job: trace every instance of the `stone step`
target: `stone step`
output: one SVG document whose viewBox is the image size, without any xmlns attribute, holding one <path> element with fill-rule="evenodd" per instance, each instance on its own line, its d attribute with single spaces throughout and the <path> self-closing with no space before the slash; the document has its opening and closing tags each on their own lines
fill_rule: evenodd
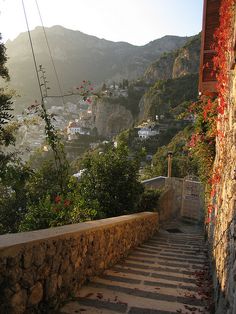
<svg viewBox="0 0 236 314">
<path fill-rule="evenodd" d="M 162 250 L 151 250 L 147 248 L 137 248 L 133 253 L 145 254 L 150 255 L 161 255 L 159 256 L 165 255 L 169 256 L 168 255 L 180 258 L 194 258 L 194 261 L 196 256 L 196 260 L 207 260 L 207 259 L 206 255 L 202 252 L 197 251 L 195 252 L 190 252 L 179 250 L 172 250 L 171 248 L 167 248 Z"/>
<path fill-rule="evenodd" d="M 90 283 L 88 286 L 81 289 L 80 294 L 77 298 L 74 298 L 73 308 L 77 306 L 77 310 L 82 313 L 83 306 L 93 307 L 99 309 L 103 309 L 112 311 L 111 313 L 115 312 L 120 313 L 132 313 L 134 308 L 138 309 L 138 313 L 143 313 L 144 309 L 148 314 L 151 310 L 157 313 L 179 313 L 176 311 L 180 310 L 184 313 L 186 313 L 186 307 L 192 307 L 199 311 L 203 311 L 204 307 L 198 304 L 202 304 L 201 300 L 197 300 L 193 298 L 181 296 L 169 295 L 134 289 L 115 286 Z M 75 313 L 67 311 L 68 307 L 64 306 L 62 309 L 63 313 Z"/>
<path fill-rule="evenodd" d="M 197 291 L 198 288 L 197 288 L 195 284 L 189 283 L 184 283 L 177 281 L 178 282 L 170 281 L 165 278 L 161 278 L 157 279 L 157 278 L 151 276 L 151 273 L 146 272 L 132 269 L 128 269 L 115 267 L 114 270 L 107 270 L 104 275 L 105 277 L 108 276 L 117 277 L 121 279 L 118 281 L 124 281 L 122 282 L 129 281 L 130 278 L 132 283 L 136 280 L 138 281 L 137 286 L 145 282 L 147 282 L 145 284 L 149 285 L 153 285 L 153 281 L 155 283 L 159 283 L 159 286 L 163 287 L 167 287 L 171 288 L 182 287 L 187 290 L 193 290 Z"/>
<path fill-rule="evenodd" d="M 158 259 L 159 260 L 174 261 L 193 264 L 203 264 L 205 263 L 205 259 L 201 259 L 192 257 L 191 258 L 187 257 L 177 256 L 172 254 L 171 256 L 163 256 L 162 254 L 158 253 L 152 253 L 142 250 L 136 250 L 138 251 L 134 251 L 134 252 L 132 255 L 133 257 L 135 253 L 136 257 L 140 251 L 141 252 L 147 256 L 148 256 L 148 254 L 153 256 L 153 255 L 157 257 Z"/>
<path fill-rule="evenodd" d="M 188 225 L 188 233 L 183 233 L 171 234 L 164 230 L 145 243 L 133 250 L 126 259 L 122 260 L 110 269 L 106 270 L 102 276 L 93 278 L 92 277 L 91 282 L 81 288 L 75 298 L 66 304 L 60 309 L 60 313 L 74 313 L 105 314 L 123 313 L 134 314 L 172 314 L 181 313 L 188 314 L 192 313 L 199 314 L 201 313 L 208 314 L 207 305 L 200 294 L 200 289 L 197 284 L 196 271 L 204 270 L 206 266 L 207 258 L 205 251 L 204 239 L 199 228 L 199 233 L 196 233 L 197 228 L 195 225 L 193 234 L 189 233 L 190 228 Z M 179 231 L 185 228 L 179 227 Z"/>
</svg>

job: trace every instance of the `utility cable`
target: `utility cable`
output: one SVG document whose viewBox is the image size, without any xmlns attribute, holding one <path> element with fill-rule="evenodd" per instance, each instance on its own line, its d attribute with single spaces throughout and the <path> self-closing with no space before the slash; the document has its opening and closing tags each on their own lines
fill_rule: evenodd
<svg viewBox="0 0 236 314">
<path fill-rule="evenodd" d="M 24 0 L 22 0 L 22 4 L 27 28 L 30 44 L 32 52 L 35 69 L 41 97 L 41 107 L 43 112 L 44 118 L 46 125 L 47 128 L 50 129 L 50 120 L 48 117 L 45 105 L 44 99 L 45 97 L 43 96 L 42 85 L 40 81 L 39 72 L 37 66 L 37 64 L 32 40 L 30 31 L 29 26 L 28 20 L 24 3 Z M 60 164 L 60 156 L 59 156 L 57 151 L 55 148 L 55 142 L 54 144 L 52 141 L 51 146 L 54 152 L 55 156 L 56 167 L 58 168 L 58 160 Z"/>
<path fill-rule="evenodd" d="M 22 3 L 24 14 L 27 27 L 28 34 L 31 48 L 34 64 L 37 77 L 37 79 L 39 87 L 41 97 L 42 103 L 44 98 L 43 95 L 42 88 L 37 67 L 37 64 L 34 50 L 31 36 L 29 26 L 28 20 L 25 7 L 24 2 L 24 0 L 22 0 Z"/>
<path fill-rule="evenodd" d="M 62 89 L 59 78 L 56 68 L 53 58 L 52 53 L 47 36 L 43 21 L 39 6 L 37 0 L 35 0 L 35 1 L 37 8 L 41 23 L 43 30 L 44 35 L 45 37 L 46 43 L 49 53 L 53 67 L 57 82 L 60 93 L 60 97 L 61 97 L 63 104 L 64 105 L 65 105 L 63 92 Z"/>
</svg>

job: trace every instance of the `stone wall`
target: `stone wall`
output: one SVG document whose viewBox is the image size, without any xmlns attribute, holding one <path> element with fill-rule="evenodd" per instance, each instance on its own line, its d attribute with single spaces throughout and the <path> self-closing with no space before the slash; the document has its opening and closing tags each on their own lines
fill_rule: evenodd
<svg viewBox="0 0 236 314">
<path fill-rule="evenodd" d="M 216 203 L 217 212 L 216 215 L 215 223 L 211 225 L 211 239 L 213 254 L 213 268 L 214 276 L 215 296 L 217 309 L 216 313 L 219 314 L 223 313 L 232 314 L 236 313 L 236 262 L 235 258 L 236 254 L 236 222 L 235 218 L 236 212 L 236 180 L 235 176 L 236 162 L 236 105 L 235 101 L 236 93 L 236 80 L 234 76 L 233 98 L 228 109 L 226 116 L 229 122 L 225 124 L 225 134 L 224 145 L 218 141 L 217 146 L 217 153 L 215 165 L 215 170 L 219 166 L 223 165 L 223 170 L 221 174 L 221 181 L 218 187 Z"/>
<path fill-rule="evenodd" d="M 157 177 L 156 177 L 142 181 L 142 184 L 146 187 L 152 189 L 161 189 L 165 187 L 165 184 L 167 177 L 161 176 Z"/>
<path fill-rule="evenodd" d="M 182 199 L 182 193 L 183 179 L 180 178 L 170 177 L 165 179 L 165 190 L 163 194 L 161 195 L 160 200 L 160 211 L 159 213 L 161 222 L 164 222 L 178 216 L 180 216 Z"/>
<path fill-rule="evenodd" d="M 160 198 L 159 203 L 159 212 L 160 222 L 164 222 L 172 218 L 176 217 L 180 217 L 185 220 L 192 222 L 198 222 L 203 220 L 203 211 L 204 213 L 203 202 L 204 197 L 203 190 L 203 185 L 199 182 L 185 179 L 181 178 L 171 177 L 165 179 L 165 189 Z M 154 186 L 151 187 L 154 188 L 155 184 L 155 179 L 154 181 Z M 152 182 L 150 179 L 150 184 Z"/>
<path fill-rule="evenodd" d="M 150 237 L 157 231 L 159 223 L 157 213 L 150 213 L 148 212 L 94 221 L 37 231 L 6 235 L 0 236 L 0 313 L 14 314 L 27 313 L 49 313 L 51 308 L 55 309 L 60 302 L 74 295 L 83 283 L 91 277 L 99 274 L 112 265 L 127 255 L 130 249 L 138 245 Z"/>
<path fill-rule="evenodd" d="M 204 186 L 201 182 L 189 180 L 188 181 L 187 179 L 183 181 L 182 199 L 181 212 L 181 217 L 186 220 L 191 221 L 204 221 Z"/>
<path fill-rule="evenodd" d="M 217 140 L 215 170 L 221 168 L 221 183 L 217 186 L 216 203 L 216 211 L 213 216 L 210 225 L 210 239 L 213 261 L 213 272 L 216 306 L 216 314 L 236 314 L 236 227 L 236 68 L 231 70 L 232 85 L 229 104 L 225 113 L 224 126 L 223 131 L 225 135 L 223 140 Z"/>
</svg>

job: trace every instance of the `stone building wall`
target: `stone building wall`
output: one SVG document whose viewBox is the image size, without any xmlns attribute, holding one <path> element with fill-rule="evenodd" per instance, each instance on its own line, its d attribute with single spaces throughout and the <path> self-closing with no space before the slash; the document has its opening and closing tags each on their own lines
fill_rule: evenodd
<svg viewBox="0 0 236 314">
<path fill-rule="evenodd" d="M 216 205 L 216 209 L 210 225 L 210 239 L 213 261 L 213 271 L 216 306 L 216 314 L 236 314 L 236 68 L 231 70 L 231 92 L 228 107 L 225 113 L 224 122 L 224 127 L 223 131 L 225 135 L 223 139 L 218 139 L 216 150 L 216 159 L 214 167 L 215 171 L 220 168 L 221 183 L 217 186 L 217 192 L 215 200 Z"/>
<path fill-rule="evenodd" d="M 165 183 L 165 189 L 163 193 L 161 194 L 159 202 L 159 208 L 160 221 L 163 222 L 175 217 L 180 216 L 181 208 L 182 193 L 183 179 L 176 178 L 172 177 L 168 178 L 166 178 Z"/>
<path fill-rule="evenodd" d="M 181 178 L 170 177 L 165 179 L 165 188 L 163 192 L 160 197 L 159 204 L 159 212 L 160 222 L 165 222 L 165 221 L 175 217 L 182 217 L 184 220 L 192 222 L 198 222 L 203 221 L 204 209 L 203 199 L 204 201 L 203 185 L 199 182 L 194 181 Z M 152 182 L 149 179 L 150 182 L 149 187 Z"/>
<path fill-rule="evenodd" d="M 0 236 L 0 313 L 8 314 L 35 313 L 50 313 L 50 308 L 55 309 L 60 302 L 74 295 L 83 283 L 91 277 L 99 274 L 128 254 L 129 250 L 151 237 L 157 230 L 159 225 L 158 214 L 147 212 L 89 222 L 30 232 Z"/>
</svg>

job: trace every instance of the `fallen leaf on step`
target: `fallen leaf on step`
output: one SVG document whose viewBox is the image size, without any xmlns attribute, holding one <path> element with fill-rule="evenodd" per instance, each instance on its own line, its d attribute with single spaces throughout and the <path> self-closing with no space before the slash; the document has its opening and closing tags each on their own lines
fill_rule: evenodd
<svg viewBox="0 0 236 314">
<path fill-rule="evenodd" d="M 102 299 L 103 298 L 103 294 L 101 293 L 97 293 L 97 298 Z"/>
</svg>

